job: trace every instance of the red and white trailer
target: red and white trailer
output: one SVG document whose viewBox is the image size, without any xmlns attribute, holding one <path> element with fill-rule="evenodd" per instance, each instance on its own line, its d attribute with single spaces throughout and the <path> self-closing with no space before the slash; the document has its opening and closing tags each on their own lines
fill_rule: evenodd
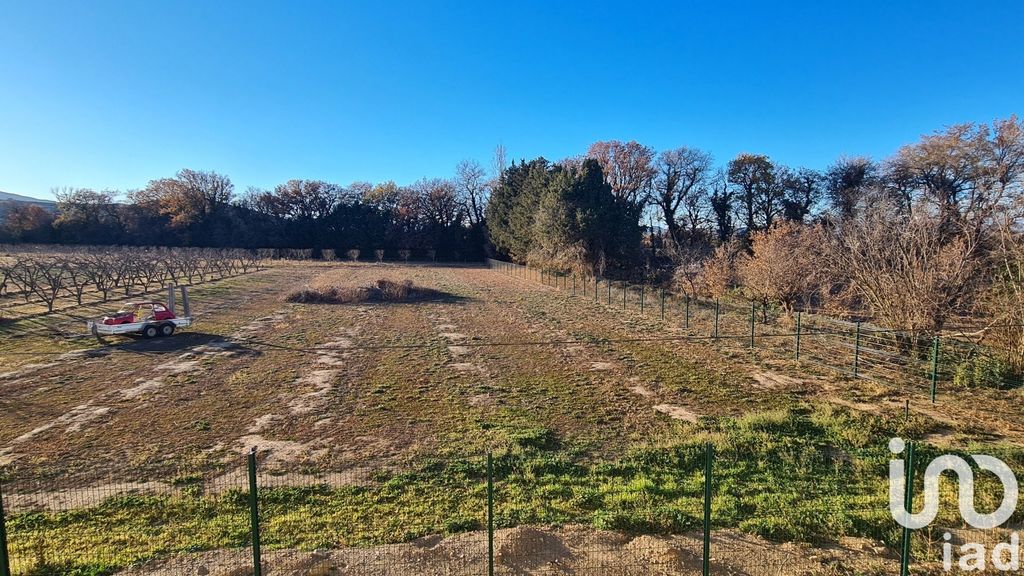
<svg viewBox="0 0 1024 576">
<path fill-rule="evenodd" d="M 177 287 L 181 289 L 182 316 L 176 313 L 175 287 L 168 287 L 168 296 L 166 304 L 154 301 L 137 301 L 126 304 L 117 312 L 99 319 L 87 321 L 87 329 L 94 335 L 140 335 L 147 338 L 173 335 L 177 329 L 190 326 L 193 322 L 190 312 L 189 300 L 186 286 Z"/>
</svg>

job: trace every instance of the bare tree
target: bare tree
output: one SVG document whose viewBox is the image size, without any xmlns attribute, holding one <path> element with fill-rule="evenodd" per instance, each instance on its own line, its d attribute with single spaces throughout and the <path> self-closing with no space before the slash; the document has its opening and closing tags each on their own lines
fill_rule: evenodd
<svg viewBox="0 0 1024 576">
<path fill-rule="evenodd" d="M 492 159 L 492 164 L 491 168 L 494 175 L 495 180 L 500 179 L 508 167 L 507 154 L 505 146 L 501 143 L 500 143 L 495 147 Z"/>
<path fill-rule="evenodd" d="M 834 162 L 827 170 L 824 177 L 827 196 L 833 210 L 839 218 L 848 218 L 852 216 L 856 208 L 863 200 L 865 195 L 876 183 L 878 167 L 871 159 L 864 157 L 847 157 L 843 156 Z"/>
<path fill-rule="evenodd" d="M 992 263 L 991 284 L 983 294 L 982 301 L 984 309 L 990 320 L 991 327 L 983 332 L 982 337 L 990 337 L 1010 353 L 1010 359 L 1017 370 L 1024 370 L 1024 196 L 1018 194 L 994 223 L 993 242 L 994 248 L 990 258 Z"/>
<path fill-rule="evenodd" d="M 69 258 L 62 258 L 62 264 L 64 268 L 66 276 L 66 283 L 68 291 L 74 296 L 77 304 L 82 306 L 84 293 L 91 284 L 91 277 L 89 271 L 88 264 L 84 264 L 77 259 Z"/>
<path fill-rule="evenodd" d="M 770 228 L 778 216 L 782 215 L 784 208 L 785 191 L 784 180 L 774 165 L 766 155 L 741 154 L 728 163 L 727 174 L 728 182 L 735 187 L 735 197 L 738 201 L 737 211 L 748 232 Z"/>
<path fill-rule="evenodd" d="M 624 142 L 612 140 L 595 142 L 587 151 L 587 157 L 597 160 L 600 165 L 606 181 L 612 189 L 613 194 L 625 202 L 639 214 L 648 200 L 650 189 L 655 173 L 653 164 L 654 150 L 635 141 Z"/>
<path fill-rule="evenodd" d="M 466 216 L 465 210 L 457 195 L 455 185 L 452 181 L 443 179 L 425 179 L 417 182 L 413 187 L 417 194 L 422 216 L 428 225 L 440 228 L 447 228 L 461 224 Z"/>
<path fill-rule="evenodd" d="M 850 292 L 852 304 L 863 308 L 886 326 L 906 331 L 912 340 L 920 335 L 937 331 L 952 317 L 969 310 L 980 278 L 977 273 L 982 263 L 982 253 L 971 235 L 960 235 L 951 240 L 944 240 L 940 217 L 922 210 L 910 215 L 903 214 L 894 204 L 880 201 L 866 206 L 859 214 L 829 229 L 825 260 L 832 281 L 845 285 Z"/>
<path fill-rule="evenodd" d="M 705 186 L 713 171 L 713 158 L 709 153 L 690 148 L 683 147 L 662 152 L 658 157 L 654 165 L 655 171 L 653 202 L 661 210 L 661 214 L 672 240 L 677 243 L 684 241 L 678 214 L 681 208 L 689 215 L 695 216 L 699 205 L 701 192 L 706 190 Z"/>
<path fill-rule="evenodd" d="M 689 241 L 679 244 L 670 241 L 665 248 L 667 254 L 674 266 L 672 284 L 683 292 L 691 296 L 695 296 L 703 292 L 700 282 L 705 261 L 711 257 L 712 251 L 710 244 L 702 241 Z"/>
<path fill-rule="evenodd" d="M 474 226 L 481 224 L 484 218 L 484 212 L 489 194 L 489 182 L 484 168 L 477 162 L 473 160 L 463 160 L 457 165 L 455 184 L 462 201 L 465 205 L 470 224 Z"/>
<path fill-rule="evenodd" d="M 1006 202 L 1020 190 L 1024 165 L 1024 123 L 1012 118 L 995 122 L 993 126 L 970 124 L 954 125 L 944 131 L 923 137 L 919 142 L 902 148 L 891 162 L 891 169 L 906 178 L 921 199 L 937 210 L 942 222 L 943 232 L 946 236 L 966 232 L 976 236 L 972 241 L 979 242 L 997 212 L 1006 208 Z"/>
<path fill-rule="evenodd" d="M 29 286 L 30 290 L 40 298 L 47 307 L 48 313 L 53 311 L 55 302 L 66 285 L 67 262 L 61 259 L 52 260 L 38 260 L 32 263 L 39 271 L 36 281 Z"/>
</svg>

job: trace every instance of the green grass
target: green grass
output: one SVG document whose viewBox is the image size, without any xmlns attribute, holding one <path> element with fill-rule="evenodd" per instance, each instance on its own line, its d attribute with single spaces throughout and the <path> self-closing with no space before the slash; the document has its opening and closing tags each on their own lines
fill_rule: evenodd
<svg viewBox="0 0 1024 576">
<path fill-rule="evenodd" d="M 581 448 L 563 444 L 551 430 L 533 427 L 507 432 L 508 446 L 494 457 L 496 526 L 581 524 L 633 533 L 676 533 L 700 527 L 705 442 L 716 444 L 713 522 L 716 528 L 733 527 L 777 541 L 830 542 L 846 535 L 871 537 L 895 544 L 899 533 L 887 510 L 887 439 L 894 434 L 910 438 L 922 432 L 901 419 L 859 415 L 828 409 L 782 409 L 749 414 L 740 418 L 707 419 L 679 434 L 685 439 L 634 448 L 616 459 L 592 459 Z M 429 459 L 402 473 L 383 474 L 361 486 L 318 485 L 261 489 L 260 495 L 264 547 L 306 549 L 376 545 L 408 541 L 430 534 L 452 534 L 486 527 L 486 459 Z M 12 552 L 21 573 L 46 574 L 47 567 L 60 567 L 61 573 L 98 574 L 166 555 L 248 545 L 247 493 L 236 489 L 205 495 L 194 477 L 182 476 L 174 483 L 185 488 L 176 495 L 111 497 L 94 507 L 58 513 L 15 514 L 9 520 Z M 1024 461 L 1024 450 L 997 447 L 985 449 L 1019 467 Z M 980 501 L 994 503 L 998 488 L 982 482 Z M 955 522 L 956 506 L 943 506 L 940 521 Z M 927 462 L 937 451 L 922 445 L 919 462 Z"/>
</svg>

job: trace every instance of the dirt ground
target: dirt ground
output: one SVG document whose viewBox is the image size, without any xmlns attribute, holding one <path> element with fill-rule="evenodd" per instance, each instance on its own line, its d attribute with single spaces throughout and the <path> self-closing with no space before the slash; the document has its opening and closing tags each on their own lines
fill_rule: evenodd
<svg viewBox="0 0 1024 576">
<path fill-rule="evenodd" d="M 570 293 L 480 267 L 282 262 L 264 271 L 195 287 L 190 294 L 198 320 L 192 329 L 163 340 L 119 338 L 98 342 L 84 334 L 83 316 L 103 313 L 100 307 L 0 326 L 0 466 L 10 482 L 43 487 L 59 498 L 65 489 L 93 488 L 100 495 L 115 493 L 118 485 L 167 486 L 179 474 L 224 475 L 239 468 L 248 449 L 257 446 L 263 470 L 329 471 L 355 479 L 367 479 L 373 471 L 422 455 L 478 456 L 502 440 L 509 429 L 546 427 L 561 440 L 615 456 L 631 445 L 678 437 L 702 417 L 733 415 L 815 401 L 869 413 L 903 413 L 905 393 L 899 386 L 842 378 L 826 370 L 735 345 L 666 339 L 684 333 L 678 325 Z M 552 573 L 693 574 L 700 544 L 692 536 L 635 538 L 579 529 L 534 532 L 523 528 L 500 533 L 498 553 L 502 574 Z M 480 554 L 459 552 L 461 546 L 478 546 L 479 533 L 370 549 L 344 549 L 318 554 L 276 552 L 283 560 L 268 573 L 391 574 L 387 562 L 413 562 L 405 573 L 445 574 L 480 568 Z M 884 551 L 862 541 L 828 550 L 764 544 L 738 533 L 724 532 L 715 548 L 726 574 L 847 574 L 836 568 L 844 557 L 867 573 L 872 562 L 885 560 Z M 965 403 L 946 395 L 935 405 L 914 401 L 911 411 L 927 423 L 930 443 L 956 444 L 1024 438 L 1018 392 L 977 391 Z M 284 303 L 287 293 L 306 286 L 367 286 L 381 278 L 405 280 L 442 292 L 440 299 L 406 304 L 311 305 Z M 213 571 L 226 551 L 193 557 L 189 569 L 148 569 L 144 573 L 199 574 L 207 561 Z M 546 547 L 540 564 L 516 565 L 516 547 L 534 537 Z M 608 557 L 616 569 L 591 570 Z"/>
<path fill-rule="evenodd" d="M 145 480 L 174 468 L 213 468 L 235 462 L 249 447 L 258 446 L 267 466 L 312 465 L 333 470 L 433 451 L 455 439 L 465 453 L 481 454 L 488 440 L 478 423 L 489 420 L 550 427 L 565 437 L 606 443 L 609 450 L 668 427 L 674 415 L 742 411 L 743 405 L 723 406 L 694 391 L 665 386 L 627 348 L 586 342 L 626 331 L 645 332 L 657 328 L 649 319 L 621 321 L 591 302 L 570 300 L 548 288 L 481 268 L 289 263 L 255 274 L 195 288 L 191 299 L 200 319 L 192 330 L 164 340 L 114 339 L 99 347 L 82 338 L 74 343 L 85 350 L 33 355 L 33 362 L 24 363 L 18 350 L 42 347 L 45 336 L 20 336 L 22 345 L 4 349 L 13 369 L 0 372 L 0 463 L 14 471 L 59 468 L 71 485 L 106 480 L 114 462 L 119 476 L 132 475 Z M 367 285 L 382 277 L 406 279 L 449 295 L 432 303 L 337 306 L 284 304 L 283 296 L 304 284 Z M 750 379 L 725 361 L 691 350 L 676 359 L 700 364 L 701 386 L 721 390 L 722 384 Z M 773 404 L 774 390 L 750 395 L 746 405 Z M 490 343 L 574 341 L 569 344 L 494 346 Z M 652 396 L 631 392 L 630 386 L 644 386 Z M 67 345 L 66 340 L 49 337 L 55 349 Z"/>
<path fill-rule="evenodd" d="M 548 575 L 685 576 L 701 574 L 703 541 L 699 533 L 674 536 L 627 536 L 619 533 L 572 526 L 558 530 L 524 526 L 496 531 L 494 541 L 495 575 Z M 264 554 L 264 575 L 311 575 L 348 574 L 366 576 L 487 574 L 487 533 L 472 532 L 446 538 L 428 537 L 406 544 L 359 549 L 351 548 L 305 552 L 286 550 L 270 551 Z M 773 545 L 754 537 L 734 531 L 714 532 L 711 545 L 713 573 L 731 576 L 799 576 L 843 574 L 886 574 L 898 569 L 898 561 L 888 557 L 879 545 L 860 539 L 846 539 L 840 544 L 823 550 L 790 544 Z M 212 576 L 238 576 L 251 573 L 251 550 L 199 554 L 155 562 L 119 573 L 125 576 L 176 576 L 208 574 Z"/>
<path fill-rule="evenodd" d="M 117 338 L 99 344 L 87 337 L 65 338 L 53 334 L 83 332 L 81 316 L 52 318 L 52 332 L 14 325 L 0 350 L 0 463 L 14 476 L 44 472 L 50 485 L 105 484 L 115 468 L 118 480 L 150 481 L 179 471 L 232 466 L 253 445 L 270 468 L 301 466 L 340 471 L 438 451 L 478 454 L 487 449 L 495 433 L 481 422 L 547 427 L 568 440 L 590 442 L 611 453 L 639 439 L 649 440 L 703 416 L 734 415 L 815 398 L 865 412 L 902 412 L 904 396 L 897 387 L 835 378 L 825 370 L 702 342 L 628 340 L 681 333 L 677 326 L 659 321 L 655 314 L 624 313 L 598 302 L 484 268 L 281 262 L 262 272 L 196 287 L 191 296 L 198 320 L 193 329 L 168 339 L 140 340 Z M 935 441 L 961 442 L 1023 436 L 1017 392 L 974 393 L 969 402 L 912 403 L 912 411 L 933 422 Z M 379 278 L 408 279 L 446 294 L 441 300 L 411 304 L 312 305 L 283 303 L 286 293 L 306 285 L 369 285 Z"/>
</svg>

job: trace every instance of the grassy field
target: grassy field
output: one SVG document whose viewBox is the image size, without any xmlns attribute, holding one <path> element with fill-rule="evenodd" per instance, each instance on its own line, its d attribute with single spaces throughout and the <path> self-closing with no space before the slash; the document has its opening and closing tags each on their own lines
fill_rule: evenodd
<svg viewBox="0 0 1024 576">
<path fill-rule="evenodd" d="M 83 335 L 82 317 L 102 312 L 94 307 L 0 325 L 0 461 L 7 490 L 33 488 L 36 497 L 8 502 L 15 553 L 44 555 L 25 564 L 40 572 L 52 558 L 64 558 L 83 573 L 106 573 L 172 554 L 236 547 L 244 543 L 247 519 L 240 464 L 254 445 L 269 485 L 262 497 L 268 550 L 306 550 L 399 544 L 438 534 L 454 536 L 482 528 L 485 492 L 484 454 L 494 452 L 498 526 L 581 526 L 589 530 L 631 534 L 686 534 L 700 526 L 704 443 L 717 446 L 714 524 L 768 549 L 790 541 L 843 550 L 847 570 L 872 572 L 872 559 L 893 562 L 871 545 L 896 544 L 899 534 L 887 510 L 887 440 L 895 435 L 920 440 L 923 455 L 982 449 L 1019 467 L 1024 460 L 1018 391 L 972 391 L 970 396 L 944 395 L 936 405 L 915 401 L 906 419 L 902 384 L 856 380 L 739 345 L 663 338 L 681 332 L 677 326 L 483 268 L 278 262 L 265 271 L 195 287 L 191 294 L 198 321 L 191 330 L 168 339 L 99 341 Z M 440 292 L 428 302 L 338 305 L 286 304 L 285 295 L 302 287 L 367 286 L 379 279 L 406 280 Z M 154 488 L 125 496 L 112 487 L 127 481 Z M 995 501 L 987 484 L 980 498 Z M 956 498 L 948 484 L 943 497 Z"/>
</svg>

